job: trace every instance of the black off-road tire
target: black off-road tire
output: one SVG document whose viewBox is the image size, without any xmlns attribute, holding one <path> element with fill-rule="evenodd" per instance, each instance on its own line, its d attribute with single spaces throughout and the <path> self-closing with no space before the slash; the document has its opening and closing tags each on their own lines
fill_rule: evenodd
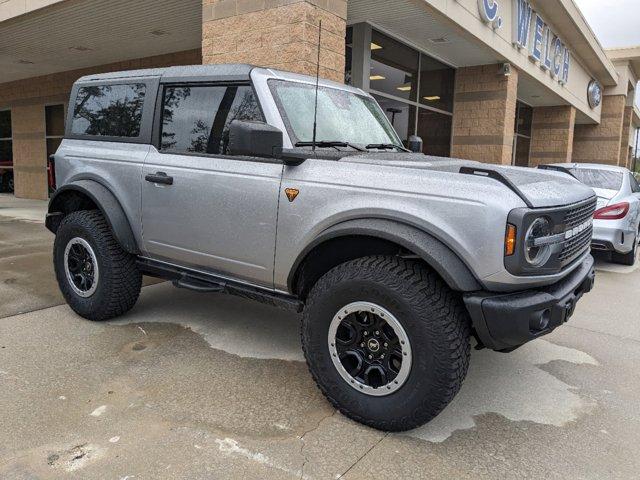
<svg viewBox="0 0 640 480">
<path fill-rule="evenodd" d="M 343 414 L 361 423 L 384 431 L 404 431 L 418 427 L 434 418 L 446 407 L 458 392 L 467 373 L 470 356 L 470 319 L 459 295 L 448 287 L 437 274 L 422 263 L 391 256 L 374 256 L 357 259 L 337 266 L 322 277 L 311 290 L 305 307 L 301 329 L 302 346 L 311 373 L 318 386 L 330 402 Z M 400 322 L 408 337 L 412 352 L 411 370 L 404 384 L 397 391 L 385 396 L 373 396 L 360 392 L 345 381 L 332 362 L 328 344 L 329 326 L 334 316 L 346 305 L 359 301 L 371 302 L 386 309 Z"/>
<path fill-rule="evenodd" d="M 53 250 L 55 272 L 60 289 L 66 301 L 77 314 L 91 321 L 103 321 L 122 315 L 134 306 L 140 294 L 142 282 L 142 275 L 136 265 L 136 258 L 122 249 L 113 236 L 104 218 L 98 210 L 72 212 L 63 219 L 57 231 Z M 85 298 L 75 292 L 66 276 L 64 264 L 64 252 L 69 241 L 77 237 L 87 241 L 95 253 L 98 264 L 99 274 L 96 291 L 90 296 Z"/>
</svg>

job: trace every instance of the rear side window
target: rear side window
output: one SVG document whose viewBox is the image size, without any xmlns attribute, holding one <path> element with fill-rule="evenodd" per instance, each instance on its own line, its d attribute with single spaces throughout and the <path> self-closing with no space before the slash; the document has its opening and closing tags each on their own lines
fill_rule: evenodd
<svg viewBox="0 0 640 480">
<path fill-rule="evenodd" d="M 630 177 L 630 181 L 633 194 L 634 193 L 640 193 L 640 185 L 638 182 L 638 181 L 632 173 L 629 174 Z"/>
<path fill-rule="evenodd" d="M 81 87 L 78 92 L 74 107 L 72 125 L 72 133 L 76 135 L 134 138 L 140 136 L 143 108 L 146 91 L 145 84 L 134 84 L 108 85 L 85 87 Z"/>
<path fill-rule="evenodd" d="M 164 89 L 161 140 L 161 151 L 173 153 L 227 154 L 229 126 L 233 120 L 256 121 L 265 121 L 251 86 L 235 85 L 237 86 L 169 86 Z"/>
</svg>

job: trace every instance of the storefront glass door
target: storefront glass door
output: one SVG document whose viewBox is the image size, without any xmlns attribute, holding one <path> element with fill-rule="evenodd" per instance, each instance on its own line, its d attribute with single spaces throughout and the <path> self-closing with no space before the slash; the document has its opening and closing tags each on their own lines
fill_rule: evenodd
<svg viewBox="0 0 640 480">
<path fill-rule="evenodd" d="M 512 165 L 525 167 L 529 166 L 533 110 L 530 106 L 518 101 L 516 107 L 516 116 L 514 142 Z"/>
</svg>

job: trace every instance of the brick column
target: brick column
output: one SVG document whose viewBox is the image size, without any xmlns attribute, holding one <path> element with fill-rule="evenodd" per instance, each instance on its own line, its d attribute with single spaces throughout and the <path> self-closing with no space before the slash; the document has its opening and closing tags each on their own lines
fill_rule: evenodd
<svg viewBox="0 0 640 480">
<path fill-rule="evenodd" d="M 12 108 L 12 128 L 14 175 L 15 195 L 21 198 L 48 199 L 46 167 L 45 118 L 43 104 L 19 106 Z"/>
<path fill-rule="evenodd" d="M 563 163 L 570 162 L 572 158 L 574 130 L 576 114 L 576 109 L 571 106 L 554 106 L 550 107 L 536 107 L 533 111 L 531 143 L 529 166 L 534 167 L 546 163 Z"/>
<path fill-rule="evenodd" d="M 629 140 L 631 135 L 631 131 L 634 111 L 632 106 L 626 106 L 623 117 L 623 126 L 621 138 L 621 148 L 619 162 L 619 166 L 630 168 Z"/>
<path fill-rule="evenodd" d="M 599 163 L 613 165 L 619 165 L 625 109 L 627 97 L 623 95 L 603 96 L 601 119 L 600 125 L 576 125 L 574 137 L 573 161 L 585 163 Z"/>
<path fill-rule="evenodd" d="M 451 156 L 498 164 L 511 164 L 516 110 L 518 73 L 514 68 L 510 76 L 502 75 L 501 64 L 460 68 L 456 72 Z"/>
<path fill-rule="evenodd" d="M 204 64 L 231 63 L 245 63 L 311 75 L 316 75 L 318 39 L 318 26 L 321 19 L 323 29 L 320 61 L 322 77 L 340 82 L 344 81 L 347 0 L 203 0 L 203 26 L 202 55 Z"/>
</svg>

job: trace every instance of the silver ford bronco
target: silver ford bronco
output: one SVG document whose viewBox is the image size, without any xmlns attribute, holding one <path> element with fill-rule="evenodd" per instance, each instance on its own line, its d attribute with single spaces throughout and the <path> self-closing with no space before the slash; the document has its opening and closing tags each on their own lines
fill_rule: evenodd
<svg viewBox="0 0 640 480">
<path fill-rule="evenodd" d="M 64 140 L 52 160 L 58 187 L 50 201 L 46 227 L 55 233 L 54 264 L 61 291 L 73 310 L 89 320 L 102 321 L 127 313 L 138 300 L 143 274 L 171 280 L 175 286 L 202 292 L 225 292 L 301 312 L 301 342 L 312 376 L 331 403 L 348 417 L 379 429 L 398 431 L 414 428 L 436 417 L 458 393 L 468 368 L 472 336 L 479 347 L 506 353 L 557 328 L 570 318 L 579 299 L 594 286 L 594 264 L 590 251 L 595 192 L 563 173 L 483 164 L 471 161 L 432 157 L 408 151 L 373 98 L 359 89 L 299 75 L 244 65 L 178 67 L 83 76 L 72 89 Z"/>
</svg>

